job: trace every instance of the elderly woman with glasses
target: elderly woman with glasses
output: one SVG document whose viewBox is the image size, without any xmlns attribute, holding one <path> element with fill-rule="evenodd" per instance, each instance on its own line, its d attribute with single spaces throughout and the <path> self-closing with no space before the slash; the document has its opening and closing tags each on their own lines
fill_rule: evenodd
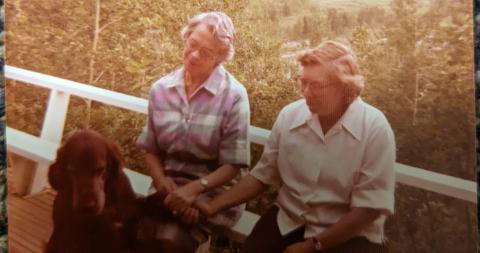
<svg viewBox="0 0 480 253">
<path fill-rule="evenodd" d="M 364 86 L 353 51 L 345 45 L 334 41 L 326 41 L 315 48 L 305 52 L 297 58 L 302 67 L 298 80 L 304 98 L 286 106 L 280 113 L 274 125 L 261 159 L 248 175 L 227 192 L 208 202 L 197 203 L 198 208 L 208 216 L 220 210 L 252 199 L 271 185 L 278 185 L 278 195 L 274 206 L 263 214 L 244 244 L 241 252 L 250 253 L 311 253 L 315 252 L 336 253 L 385 252 L 384 224 L 386 216 L 393 213 L 394 203 L 394 178 L 395 144 L 393 132 L 383 113 L 363 101 L 359 96 Z"/>
<path fill-rule="evenodd" d="M 184 41 L 183 58 L 183 66 L 155 82 L 150 90 L 147 121 L 143 131 L 137 140 L 137 145 L 146 150 L 146 164 L 152 180 L 152 189 L 164 198 L 163 203 L 182 221 L 189 224 L 196 224 L 199 219 L 199 211 L 191 206 L 191 203 L 197 199 L 207 199 L 219 194 L 223 190 L 222 186 L 236 177 L 242 169 L 248 167 L 250 162 L 250 154 L 248 136 L 249 119 L 250 115 L 248 97 L 245 87 L 223 67 L 223 63 L 230 61 L 234 54 L 234 29 L 231 19 L 222 12 L 199 13 L 191 19 L 181 32 Z M 211 218 L 210 223 L 221 226 L 232 226 L 239 218 L 242 208 L 237 206 Z"/>
</svg>

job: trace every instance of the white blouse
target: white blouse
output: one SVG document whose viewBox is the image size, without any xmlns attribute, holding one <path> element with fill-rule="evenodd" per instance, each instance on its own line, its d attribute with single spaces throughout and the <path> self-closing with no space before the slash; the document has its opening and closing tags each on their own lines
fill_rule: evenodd
<svg viewBox="0 0 480 253">
<path fill-rule="evenodd" d="M 375 221 L 360 232 L 359 236 L 363 236 L 376 244 L 384 241 L 384 226 L 386 215 L 393 214 L 395 179 L 394 167 L 396 150 L 393 131 L 382 112 L 357 98 L 350 106 L 337 123 L 324 135 L 317 116 L 309 111 L 304 99 L 292 103 L 283 108 L 275 123 L 261 159 L 250 174 L 265 184 L 280 186 L 275 204 L 280 208 L 277 219 L 282 236 L 305 224 L 305 238 L 317 235 L 348 213 L 352 207 L 365 207 L 379 209 L 384 213 Z"/>
</svg>

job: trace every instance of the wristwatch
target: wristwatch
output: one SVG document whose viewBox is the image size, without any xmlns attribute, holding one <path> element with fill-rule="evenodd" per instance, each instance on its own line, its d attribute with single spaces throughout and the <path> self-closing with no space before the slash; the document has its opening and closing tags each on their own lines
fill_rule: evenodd
<svg viewBox="0 0 480 253">
<path fill-rule="evenodd" d="M 204 178 L 200 178 L 200 184 L 203 188 L 204 191 L 208 189 L 208 185 L 209 183 L 208 179 Z"/>
<path fill-rule="evenodd" d="M 314 245 L 315 251 L 321 251 L 323 248 L 322 244 L 315 236 L 311 238 Z"/>
</svg>

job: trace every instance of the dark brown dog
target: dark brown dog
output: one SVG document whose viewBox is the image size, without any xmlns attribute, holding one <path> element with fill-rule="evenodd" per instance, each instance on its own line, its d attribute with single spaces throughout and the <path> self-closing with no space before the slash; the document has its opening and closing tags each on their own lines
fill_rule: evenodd
<svg viewBox="0 0 480 253">
<path fill-rule="evenodd" d="M 135 212 L 135 194 L 126 175 L 123 171 L 122 161 L 118 147 L 96 132 L 89 130 L 81 130 L 75 132 L 57 152 L 56 161 L 50 166 L 48 177 L 50 184 L 57 192 L 53 207 L 53 218 L 54 228 L 53 233 L 47 245 L 46 253 L 87 253 L 130 252 L 131 240 L 134 236 L 134 232 L 130 225 L 132 217 L 131 213 Z"/>
</svg>

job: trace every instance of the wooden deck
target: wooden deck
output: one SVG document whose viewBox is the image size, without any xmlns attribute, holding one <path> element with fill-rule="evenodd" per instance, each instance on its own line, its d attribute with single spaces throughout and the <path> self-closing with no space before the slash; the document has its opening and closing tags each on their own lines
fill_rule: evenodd
<svg viewBox="0 0 480 253">
<path fill-rule="evenodd" d="M 28 197 L 21 197 L 12 193 L 15 192 L 15 184 L 11 178 L 12 173 L 9 170 L 8 177 L 8 184 L 9 194 L 7 198 L 8 222 L 8 240 L 10 253 L 43 253 L 47 242 L 52 232 L 52 225 L 51 214 L 52 206 L 55 195 L 54 190 L 47 190 Z"/>
</svg>

